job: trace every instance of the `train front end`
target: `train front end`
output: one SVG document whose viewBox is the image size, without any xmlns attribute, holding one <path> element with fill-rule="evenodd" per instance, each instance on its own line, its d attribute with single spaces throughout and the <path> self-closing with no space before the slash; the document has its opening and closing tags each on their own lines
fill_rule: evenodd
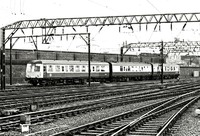
<svg viewBox="0 0 200 136">
<path fill-rule="evenodd" d="M 26 67 L 26 82 L 27 80 L 29 84 L 30 83 L 36 86 L 39 82 L 39 80 L 43 78 L 43 65 L 41 61 L 32 61 L 28 63 Z"/>
</svg>

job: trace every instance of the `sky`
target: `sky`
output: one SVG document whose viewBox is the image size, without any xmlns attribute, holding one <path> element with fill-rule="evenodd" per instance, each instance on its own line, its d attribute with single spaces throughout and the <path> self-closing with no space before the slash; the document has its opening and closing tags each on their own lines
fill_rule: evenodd
<svg viewBox="0 0 200 136">
<path fill-rule="evenodd" d="M 198 0 L 0 0 L 0 27 L 2 27 L 20 20 L 34 19 L 47 18 L 59 18 L 82 17 L 111 16 L 124 15 L 134 15 L 153 14 L 176 13 L 187 13 L 200 12 L 200 7 L 199 9 L 200 1 Z M 124 42 L 132 43 L 139 42 L 146 42 L 171 41 L 176 37 L 186 40 L 196 40 L 200 39 L 200 25 L 196 23 L 197 24 L 188 24 L 185 32 L 181 31 L 183 24 L 179 24 L 175 26 L 173 31 L 169 30 L 169 25 L 162 25 L 162 30 L 160 33 L 159 31 L 153 32 L 154 25 L 149 25 L 149 31 L 139 31 L 137 26 L 133 26 L 135 30 L 134 33 L 125 27 L 122 27 L 119 33 L 119 26 L 112 27 L 105 27 L 99 33 L 100 27 L 93 27 L 90 29 L 91 33 L 91 37 L 92 51 L 109 52 L 119 52 L 119 47 L 121 47 Z M 76 42 L 80 40 L 60 41 L 58 37 L 57 41 L 53 41 L 51 46 L 49 45 L 41 45 L 38 49 L 44 49 L 73 51 L 82 50 L 86 51 L 87 49 L 84 42 Z M 15 48 L 24 48 L 23 43 L 30 46 L 26 48 L 34 48 L 29 41 L 25 39 L 19 41 L 15 46 Z"/>
</svg>

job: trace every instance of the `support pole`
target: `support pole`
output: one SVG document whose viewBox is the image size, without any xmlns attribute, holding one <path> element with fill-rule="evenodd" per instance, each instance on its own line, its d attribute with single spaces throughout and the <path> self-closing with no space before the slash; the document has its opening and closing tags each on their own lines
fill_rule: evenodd
<svg viewBox="0 0 200 136">
<path fill-rule="evenodd" d="M 90 33 L 88 33 L 88 80 L 89 84 L 88 84 L 90 87 L 91 83 L 91 71 L 90 64 L 91 66 L 90 61 Z"/>
<path fill-rule="evenodd" d="M 2 49 L 3 48 L 0 48 L 1 60 L 0 70 L 1 78 L 1 90 L 3 90 L 3 66 L 2 53 L 3 52 Z M 0 45 L 0 47 L 2 47 L 2 45 Z M 0 44 L 1 44 L 1 43 L 0 42 Z"/>
<path fill-rule="evenodd" d="M 163 41 L 161 41 L 161 48 L 160 52 L 161 56 L 161 84 L 163 84 L 163 65 L 164 61 L 163 54 Z"/>
<path fill-rule="evenodd" d="M 10 38 L 10 85 L 12 85 L 12 38 Z"/>
<path fill-rule="evenodd" d="M 121 47 L 120 50 L 120 61 L 123 62 L 123 47 Z"/>
<path fill-rule="evenodd" d="M 0 45 L 1 49 L 1 72 L 0 70 L 1 74 L 1 90 L 5 90 L 5 29 L 1 29 L 0 32 L 1 30 L 1 35 L 0 33 L 1 37 L 0 35 L 1 40 L 0 41 L 1 41 Z"/>
</svg>

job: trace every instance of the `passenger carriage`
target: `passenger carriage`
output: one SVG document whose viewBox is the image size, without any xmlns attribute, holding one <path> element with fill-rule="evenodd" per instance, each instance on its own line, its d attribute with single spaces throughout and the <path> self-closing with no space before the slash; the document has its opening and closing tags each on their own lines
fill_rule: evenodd
<svg viewBox="0 0 200 136">
<path fill-rule="evenodd" d="M 87 82 L 88 78 L 88 61 L 77 61 L 55 60 L 33 60 L 27 64 L 26 73 L 26 80 L 30 83 L 34 85 L 46 85 L 51 84 L 53 85 L 59 83 L 68 84 L 81 83 L 83 84 Z M 112 62 L 91 62 L 91 81 L 105 82 L 108 81 L 120 81 L 139 80 L 160 79 L 161 75 L 161 64 L 151 64 L 135 62 L 120 62 L 116 63 Z M 178 65 L 168 64 L 163 64 L 163 76 L 165 79 L 176 78 L 180 75 L 179 74 L 180 69 Z"/>
<path fill-rule="evenodd" d="M 121 62 L 119 63 L 112 63 L 112 76 L 113 80 L 129 81 L 130 80 L 144 80 L 151 79 L 152 73 L 152 66 L 151 64 L 143 63 L 131 62 L 133 63 L 129 62 Z"/>
<path fill-rule="evenodd" d="M 180 67 L 179 65 L 171 64 L 163 64 L 163 78 L 166 79 L 171 79 L 175 78 L 174 79 L 178 77 L 180 73 Z M 153 66 L 153 79 L 160 79 L 161 75 L 161 64 L 157 63 L 158 64 L 152 64 Z"/>
<path fill-rule="evenodd" d="M 42 85 L 47 84 L 66 83 L 66 84 L 71 83 L 85 83 L 88 78 L 88 62 L 86 61 L 75 61 L 55 60 L 35 60 L 33 61 L 32 61 L 27 64 L 26 75 L 26 80 L 30 83 L 34 85 L 40 84 Z M 94 81 L 105 80 L 109 78 L 109 64 L 105 62 L 91 62 L 91 80 Z"/>
</svg>

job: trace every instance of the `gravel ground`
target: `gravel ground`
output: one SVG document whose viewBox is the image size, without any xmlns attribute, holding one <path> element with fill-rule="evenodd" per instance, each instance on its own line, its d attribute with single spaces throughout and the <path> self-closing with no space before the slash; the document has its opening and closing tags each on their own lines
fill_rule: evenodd
<svg viewBox="0 0 200 136">
<path fill-rule="evenodd" d="M 195 111 L 199 106 L 200 108 L 199 104 L 200 106 L 200 99 L 195 105 L 188 109 L 186 113 L 184 113 L 184 114 L 178 121 L 175 125 L 178 126 L 176 130 L 170 135 L 172 136 L 200 136 L 200 115 L 195 114 Z"/>
<path fill-rule="evenodd" d="M 72 117 L 61 118 L 57 120 L 49 120 L 49 123 L 33 125 L 30 126 L 30 132 L 28 133 L 22 133 L 21 134 L 20 129 L 13 131 L 6 132 L 2 133 L 0 131 L 0 136 L 49 136 L 49 135 L 59 131 L 66 130 L 75 127 L 77 127 L 84 124 L 95 121 L 115 115 L 127 111 L 133 110 L 136 108 L 143 106 L 147 104 L 149 104 L 159 101 L 157 100 L 152 100 L 150 101 L 144 102 L 126 105 L 109 109 L 104 109 L 97 111 L 84 114 Z M 194 105 L 194 106 L 188 109 L 188 110 L 180 119 L 175 125 L 176 125 L 173 130 L 174 130 L 172 134 L 169 136 L 200 136 L 200 114 L 198 117 L 194 112 L 197 107 L 200 107 L 200 101 Z"/>
<path fill-rule="evenodd" d="M 12 131 L 4 133 L 3 136 L 49 136 L 49 135 L 59 131 L 64 130 L 75 127 L 77 127 L 84 124 L 95 121 L 112 116 L 127 111 L 133 110 L 136 108 L 138 108 L 147 104 L 149 104 L 159 101 L 157 100 L 152 100 L 150 101 L 144 102 L 127 105 L 122 106 L 109 109 L 103 109 L 99 111 L 91 112 L 84 114 L 68 118 L 62 118 L 55 121 L 49 122 L 51 123 L 32 125 L 30 128 L 30 132 L 28 133 L 20 133 L 20 129 L 16 131 Z"/>
</svg>

